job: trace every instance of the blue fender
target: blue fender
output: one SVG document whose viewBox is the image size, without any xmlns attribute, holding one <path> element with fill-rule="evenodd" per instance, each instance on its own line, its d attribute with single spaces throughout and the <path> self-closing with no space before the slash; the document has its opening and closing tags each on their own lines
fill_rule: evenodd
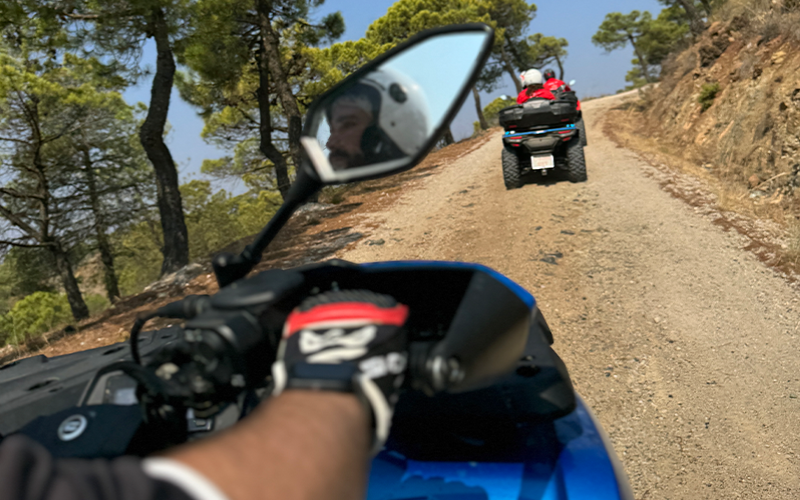
<svg viewBox="0 0 800 500">
<path fill-rule="evenodd" d="M 576 409 L 566 416 L 537 427 L 522 460 L 515 458 L 508 462 L 431 462 L 410 460 L 390 449 L 385 449 L 373 460 L 367 496 L 367 500 L 420 500 L 424 499 L 513 500 L 633 500 L 628 481 L 608 438 L 583 400 L 578 397 Z"/>
</svg>

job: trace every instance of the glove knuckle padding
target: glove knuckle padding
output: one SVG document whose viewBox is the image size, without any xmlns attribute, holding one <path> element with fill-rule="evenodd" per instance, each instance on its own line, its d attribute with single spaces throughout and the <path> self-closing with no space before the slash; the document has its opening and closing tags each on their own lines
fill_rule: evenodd
<svg viewBox="0 0 800 500">
<path fill-rule="evenodd" d="M 322 293 L 308 299 L 292 312 L 286 320 L 277 360 L 273 366 L 273 375 L 276 395 L 288 388 L 331 390 L 354 393 L 364 402 L 373 417 L 374 445 L 373 451 L 378 451 L 388 436 L 394 404 L 406 370 L 408 353 L 407 334 L 403 327 L 408 315 L 408 307 L 398 303 L 391 297 L 364 290 L 345 290 Z"/>
</svg>

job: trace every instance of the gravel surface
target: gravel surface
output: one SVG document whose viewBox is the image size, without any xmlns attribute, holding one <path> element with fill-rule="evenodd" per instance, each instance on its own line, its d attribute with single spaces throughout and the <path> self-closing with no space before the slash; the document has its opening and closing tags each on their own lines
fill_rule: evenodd
<svg viewBox="0 0 800 500">
<path fill-rule="evenodd" d="M 337 256 L 357 262 L 400 259 L 460 260 L 483 263 L 502 272 L 532 291 L 555 334 L 555 347 L 569 367 L 576 386 L 609 432 L 639 499 L 709 498 L 800 499 L 800 358 L 797 347 L 800 307 L 798 291 L 746 250 L 746 238 L 713 222 L 714 217 L 698 211 L 660 188 L 653 168 L 629 151 L 618 147 L 602 134 L 603 113 L 627 97 L 617 96 L 584 103 L 591 145 L 586 149 L 589 181 L 580 185 L 550 178 L 535 178 L 521 189 L 505 191 L 501 175 L 499 134 L 479 149 L 426 177 L 388 210 L 372 214 L 360 223 L 375 228 L 370 237 Z"/>
</svg>

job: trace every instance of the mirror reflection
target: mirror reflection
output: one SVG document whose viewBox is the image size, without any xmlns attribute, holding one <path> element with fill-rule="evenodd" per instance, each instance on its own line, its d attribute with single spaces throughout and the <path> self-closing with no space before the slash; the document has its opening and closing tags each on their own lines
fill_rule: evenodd
<svg viewBox="0 0 800 500">
<path fill-rule="evenodd" d="M 434 140 L 433 134 L 440 127 L 469 80 L 488 35 L 482 31 L 474 32 L 447 33 L 430 38 L 399 53 L 348 87 L 328 97 L 319 107 L 318 116 L 307 117 L 316 127 L 314 153 L 309 148 L 309 154 L 322 180 L 326 182 L 341 182 L 400 169 Z"/>
<path fill-rule="evenodd" d="M 335 171 L 395 160 L 414 155 L 423 147 L 428 137 L 429 109 L 425 91 L 412 78 L 391 67 L 382 67 L 368 75 L 331 102 L 326 111 L 326 120 L 329 125 L 329 135 L 325 144 L 328 151 L 328 160 Z"/>
</svg>

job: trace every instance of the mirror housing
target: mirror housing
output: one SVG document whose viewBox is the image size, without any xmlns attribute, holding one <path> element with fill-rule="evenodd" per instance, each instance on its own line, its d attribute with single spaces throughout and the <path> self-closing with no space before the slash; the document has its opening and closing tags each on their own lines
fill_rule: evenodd
<svg viewBox="0 0 800 500">
<path fill-rule="evenodd" d="M 372 61 L 335 86 L 314 102 L 309 109 L 300 141 L 309 160 L 302 168 L 323 185 L 339 184 L 377 178 L 408 170 L 420 162 L 435 145 L 452 121 L 474 85 L 491 51 L 494 39 L 494 31 L 484 23 L 446 26 L 421 32 Z M 435 56 L 439 53 L 448 55 L 438 60 Z M 451 56 L 460 49 L 460 57 Z M 323 147 L 330 149 L 327 156 Z"/>
</svg>

